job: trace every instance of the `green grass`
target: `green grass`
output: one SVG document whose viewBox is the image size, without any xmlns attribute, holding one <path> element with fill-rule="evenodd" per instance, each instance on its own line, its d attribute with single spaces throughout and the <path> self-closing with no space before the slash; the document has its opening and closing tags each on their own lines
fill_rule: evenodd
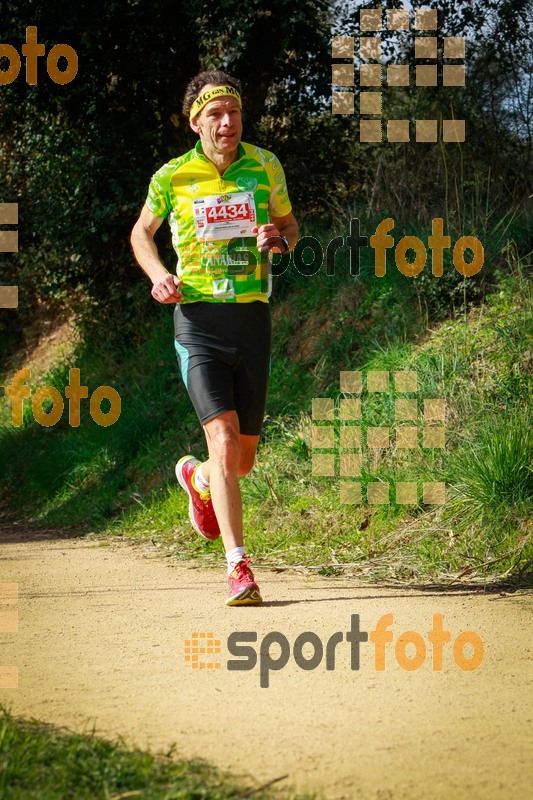
<svg viewBox="0 0 533 800">
<path fill-rule="evenodd" d="M 476 442 L 466 442 L 449 461 L 448 470 L 455 488 L 454 497 L 449 507 L 462 528 L 479 525 L 483 527 L 487 534 L 503 541 L 512 531 L 516 521 L 532 515 L 533 509 L 533 429 L 531 425 L 531 414 L 525 409 L 519 407 L 502 416 L 488 416 L 482 421 Z"/>
<path fill-rule="evenodd" d="M 431 290 L 391 268 L 383 279 L 374 278 L 370 264 L 364 262 L 360 279 L 349 276 L 347 258 L 339 259 L 335 275 L 310 278 L 291 272 L 279 278 L 273 302 L 274 354 L 266 417 L 256 467 L 242 483 L 247 547 L 260 562 L 281 566 L 302 564 L 326 573 L 343 565 L 354 574 L 373 578 L 418 579 L 453 578 L 466 569 L 480 577 L 522 570 L 532 554 L 528 520 L 531 510 L 531 473 L 524 468 L 531 445 L 526 443 L 531 404 L 531 296 L 523 265 L 509 248 L 491 270 L 495 282 L 483 301 L 456 308 L 457 294 L 429 275 Z M 78 366 L 91 392 L 100 384 L 114 385 L 123 400 L 119 422 L 108 428 L 98 427 L 90 417 L 85 400 L 80 428 L 70 428 L 66 419 L 46 430 L 35 423 L 27 400 L 23 427 L 11 427 L 7 403 L 0 404 L 0 478 L 4 503 L 32 524 L 157 540 L 179 558 L 201 557 L 207 562 L 220 563 L 220 542 L 207 543 L 193 533 L 188 522 L 186 497 L 174 481 L 173 464 L 185 452 L 206 456 L 204 437 L 179 377 L 173 350 L 171 313 L 163 307 L 142 326 L 125 328 L 128 335 L 111 331 L 105 341 L 93 327 L 69 364 L 61 363 L 37 384 L 51 383 L 64 393 L 69 366 Z M 361 482 L 364 498 L 368 482 L 417 481 L 420 495 L 415 506 L 398 505 L 392 488 L 389 505 L 341 504 L 338 478 L 312 476 L 311 409 L 313 397 L 339 398 L 339 370 L 417 371 L 420 414 L 424 398 L 446 398 L 446 449 L 401 450 L 393 446 L 364 455 Z M 388 391 L 363 395 L 362 440 L 369 426 L 392 426 L 397 395 L 392 379 Z M 422 482 L 446 481 L 448 499 L 444 507 L 423 504 Z M 137 300 L 140 319 L 146 304 L 146 291 Z M 505 488 L 506 482 L 520 487 L 518 499 Z M 341 422 L 332 423 L 338 442 Z M 445 297 L 449 316 L 442 320 Z"/>
<path fill-rule="evenodd" d="M 78 734 L 45 723 L 17 718 L 0 706 L 0 796 L 5 800 L 112 800 L 135 798 L 142 800 L 235 800 L 252 796 L 258 800 L 299 800 L 311 799 L 311 795 L 297 795 L 273 788 L 254 789 L 249 778 L 229 776 L 202 760 L 186 761 L 178 758 L 174 747 L 166 754 L 154 754 L 129 747 L 121 740 L 111 742 L 98 737 L 94 732 Z"/>
</svg>

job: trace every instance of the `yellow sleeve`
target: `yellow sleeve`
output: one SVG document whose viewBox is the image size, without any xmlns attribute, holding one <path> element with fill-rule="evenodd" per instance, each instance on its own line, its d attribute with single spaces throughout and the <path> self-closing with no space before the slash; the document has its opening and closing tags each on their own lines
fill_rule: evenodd
<svg viewBox="0 0 533 800">
<path fill-rule="evenodd" d="M 288 214 L 292 211 L 292 206 L 288 194 L 285 176 L 281 163 L 277 157 L 273 156 L 274 157 L 265 164 L 271 189 L 268 206 L 269 215 L 275 217 L 282 217 Z"/>
</svg>

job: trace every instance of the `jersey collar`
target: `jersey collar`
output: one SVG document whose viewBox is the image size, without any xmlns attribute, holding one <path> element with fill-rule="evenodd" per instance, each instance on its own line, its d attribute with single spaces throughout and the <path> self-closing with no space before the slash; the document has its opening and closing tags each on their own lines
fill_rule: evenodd
<svg viewBox="0 0 533 800">
<path fill-rule="evenodd" d="M 201 140 L 198 140 L 195 147 L 196 156 L 205 162 L 212 163 L 205 155 L 203 152 L 201 144 Z M 238 147 L 238 156 L 236 160 L 227 168 L 230 169 L 245 155 L 245 150 L 242 142 L 239 142 Z"/>
</svg>

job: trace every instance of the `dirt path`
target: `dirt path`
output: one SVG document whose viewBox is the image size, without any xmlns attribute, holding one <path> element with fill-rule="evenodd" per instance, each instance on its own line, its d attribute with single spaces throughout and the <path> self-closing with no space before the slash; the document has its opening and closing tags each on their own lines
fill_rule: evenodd
<svg viewBox="0 0 533 800">
<path fill-rule="evenodd" d="M 0 702 L 10 702 L 14 712 L 79 729 L 95 722 L 99 734 L 124 735 L 128 742 L 159 749 L 176 742 L 183 756 L 203 756 L 223 768 L 251 773 L 261 782 L 286 774 L 294 787 L 321 790 L 326 798 L 398 799 L 527 798 L 532 779 L 531 596 L 428 591 L 387 588 L 255 570 L 267 602 L 260 608 L 229 609 L 224 606 L 223 573 L 196 569 L 157 556 L 146 548 L 117 543 L 105 547 L 93 540 L 4 541 L 0 543 L 0 584 L 18 583 L 18 606 L 0 602 L 0 627 L 9 628 L 9 611 L 18 610 L 19 632 L 0 632 L 0 665 L 19 665 L 19 688 L 0 690 Z M 374 667 L 374 643 L 362 642 L 360 671 L 350 670 L 351 645 L 345 640 L 336 647 L 336 669 L 327 672 L 324 659 L 312 672 L 300 669 L 292 657 L 292 647 L 299 633 L 314 631 L 324 644 L 335 631 L 348 632 L 352 614 L 360 614 L 361 630 L 372 631 L 382 615 L 393 614 L 394 643 L 386 645 L 386 669 L 378 673 Z M 281 631 L 290 643 L 291 656 L 283 671 L 271 671 L 269 688 L 261 688 L 259 670 L 228 671 L 227 635 L 236 631 L 257 631 L 256 652 L 268 632 Z M 452 645 L 445 645 L 443 672 L 433 671 L 427 633 L 437 612 L 454 639 L 462 630 L 472 630 L 482 638 L 486 654 L 478 669 L 464 672 L 454 662 Z M 199 656 L 204 660 L 220 660 L 221 668 L 193 669 L 184 656 L 184 643 L 195 632 L 212 632 L 221 642 L 222 654 Z M 428 644 L 426 660 L 417 671 L 406 672 L 395 660 L 395 642 L 407 630 L 419 632 Z M 313 655 L 310 643 L 302 649 L 305 659 Z M 271 645 L 272 657 L 278 657 L 279 646 Z M 470 657 L 474 649 L 468 644 L 463 653 Z"/>
</svg>

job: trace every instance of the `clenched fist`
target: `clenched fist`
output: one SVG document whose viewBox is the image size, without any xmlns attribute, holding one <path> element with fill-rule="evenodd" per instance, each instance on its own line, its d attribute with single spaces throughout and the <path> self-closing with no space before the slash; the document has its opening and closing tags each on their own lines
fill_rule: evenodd
<svg viewBox="0 0 533 800">
<path fill-rule="evenodd" d="M 279 253 L 284 253 L 287 251 L 287 247 L 282 239 L 279 231 L 275 225 L 270 223 L 259 226 L 255 226 L 252 231 L 257 234 L 257 246 L 260 252 L 266 252 L 271 251 Z"/>
<path fill-rule="evenodd" d="M 181 279 L 176 276 L 169 273 L 164 278 L 153 285 L 151 292 L 152 297 L 162 304 L 178 303 L 182 300 L 183 296 L 178 287 L 182 285 Z"/>
</svg>

